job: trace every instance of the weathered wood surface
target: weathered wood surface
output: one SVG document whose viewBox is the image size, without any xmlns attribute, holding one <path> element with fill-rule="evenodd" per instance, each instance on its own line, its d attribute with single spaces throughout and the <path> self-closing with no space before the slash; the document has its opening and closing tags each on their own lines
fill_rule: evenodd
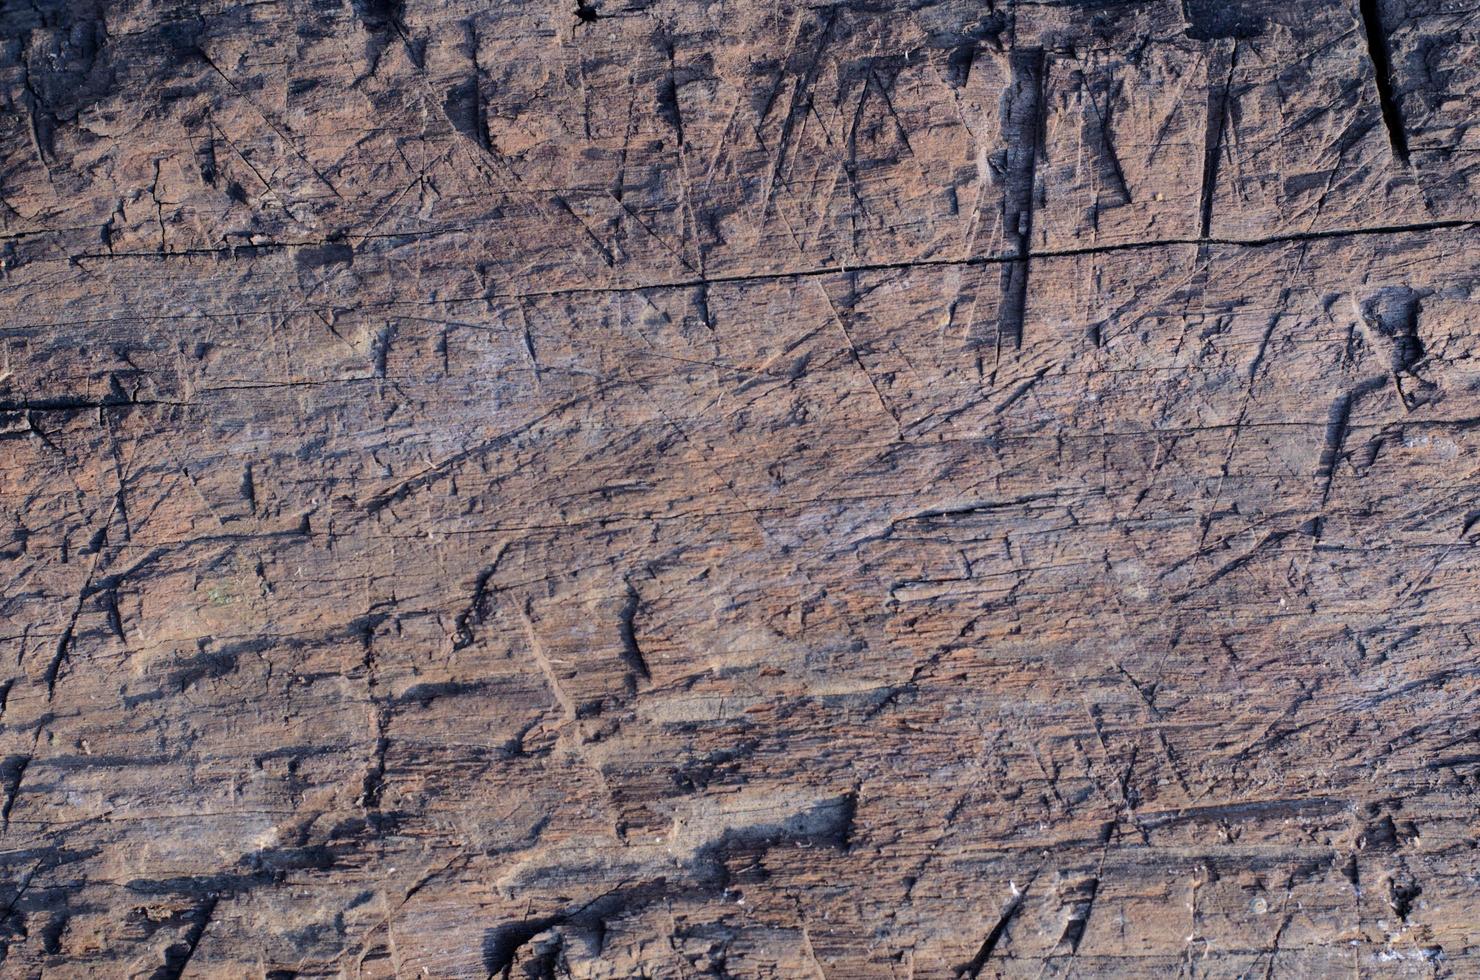
<svg viewBox="0 0 1480 980">
<path fill-rule="evenodd" d="M 20 0 L 0 6 L 0 790 L 0 972 L 13 977 L 1217 977 L 1480 976 L 1478 617 L 1480 590 L 1480 272 L 1479 13 L 1448 0 L 901 2 L 324 0 L 260 3 Z"/>
</svg>

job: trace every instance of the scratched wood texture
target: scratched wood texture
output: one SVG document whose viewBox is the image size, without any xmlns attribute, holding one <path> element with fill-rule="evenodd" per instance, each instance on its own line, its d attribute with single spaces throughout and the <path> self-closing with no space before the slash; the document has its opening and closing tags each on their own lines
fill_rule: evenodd
<svg viewBox="0 0 1480 980">
<path fill-rule="evenodd" d="M 0 973 L 7 977 L 515 978 L 1480 977 L 1480 616 L 1480 329 L 1480 11 L 1450 0 L 706 1 L 36 0 L 0 6 Z"/>
</svg>

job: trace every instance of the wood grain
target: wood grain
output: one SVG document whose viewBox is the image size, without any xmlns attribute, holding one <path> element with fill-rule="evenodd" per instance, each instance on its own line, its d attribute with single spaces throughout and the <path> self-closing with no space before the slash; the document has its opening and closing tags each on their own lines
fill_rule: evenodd
<svg viewBox="0 0 1480 980">
<path fill-rule="evenodd" d="M 1480 653 L 1480 368 L 1477 12 L 1442 0 L 920 0 L 916 2 L 320 0 L 37 0 L 0 6 L 0 967 L 4 977 L 447 978 L 1415 977 L 1480 975 Z"/>
</svg>

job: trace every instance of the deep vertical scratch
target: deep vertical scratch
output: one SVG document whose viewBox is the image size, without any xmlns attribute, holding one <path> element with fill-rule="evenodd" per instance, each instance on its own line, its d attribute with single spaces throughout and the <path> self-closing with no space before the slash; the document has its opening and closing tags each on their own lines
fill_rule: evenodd
<svg viewBox="0 0 1480 980">
<path fill-rule="evenodd" d="M 1206 123 L 1200 197 L 1199 224 L 1199 238 L 1210 238 L 1214 203 L 1224 134 L 1227 124 L 1228 106 L 1233 75 L 1237 62 L 1238 42 L 1235 38 L 1228 60 L 1228 65 L 1222 85 L 1215 88 L 1212 82 L 1213 69 L 1221 59 L 1210 60 Z"/>
<path fill-rule="evenodd" d="M 1010 260 L 1003 265 L 1001 281 L 1001 302 L 999 310 L 999 348 L 1004 340 L 1013 348 L 1020 347 L 1023 336 L 1029 271 L 1036 170 L 1042 127 L 1045 54 L 1042 48 L 1014 50 L 1010 56 L 1011 78 L 1003 130 L 1007 145 L 1007 180 L 1003 203 L 1003 229 Z"/>
<path fill-rule="evenodd" d="M 1383 120 L 1395 160 L 1406 165 L 1409 158 L 1405 124 L 1393 90 L 1390 51 L 1386 32 L 1382 23 L 1379 0 L 1359 0 L 1359 7 L 1365 30 L 1369 58 L 1372 65 Z"/>
</svg>

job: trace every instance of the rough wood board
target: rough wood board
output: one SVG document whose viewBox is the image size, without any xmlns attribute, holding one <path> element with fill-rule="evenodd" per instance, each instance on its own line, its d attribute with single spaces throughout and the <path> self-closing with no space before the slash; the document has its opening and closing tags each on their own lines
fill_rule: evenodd
<svg viewBox="0 0 1480 980">
<path fill-rule="evenodd" d="M 37 0 L 0 5 L 0 972 L 9 977 L 1162 977 L 1480 976 L 1480 712 L 1480 333 L 1475 326 L 1480 238 L 1480 13 L 1448 0 L 901 2 L 327 0 L 255 3 Z"/>
</svg>

